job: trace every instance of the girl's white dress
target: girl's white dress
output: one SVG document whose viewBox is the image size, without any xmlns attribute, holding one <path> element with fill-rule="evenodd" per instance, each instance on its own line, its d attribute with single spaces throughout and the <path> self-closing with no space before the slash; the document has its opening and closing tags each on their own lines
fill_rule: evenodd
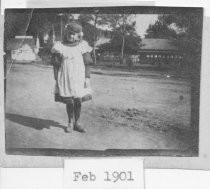
<svg viewBox="0 0 210 189">
<path fill-rule="evenodd" d="M 79 44 L 75 46 L 71 46 L 65 45 L 60 42 L 56 42 L 53 47 L 51 51 L 53 52 L 51 53 L 59 53 L 63 56 L 63 60 L 61 65 L 58 71 L 58 81 L 55 88 L 55 93 L 59 93 L 60 96 L 65 97 L 75 97 L 75 98 L 84 96 L 87 91 L 85 87 L 85 67 L 82 54 L 93 51 L 92 50 L 92 49 L 88 44 L 87 42 L 83 40 Z"/>
</svg>

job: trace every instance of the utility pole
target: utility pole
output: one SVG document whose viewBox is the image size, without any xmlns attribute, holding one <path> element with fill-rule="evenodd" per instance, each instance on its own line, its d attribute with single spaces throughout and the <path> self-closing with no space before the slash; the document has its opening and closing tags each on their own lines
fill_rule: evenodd
<svg viewBox="0 0 210 189">
<path fill-rule="evenodd" d="M 97 35 L 97 25 L 98 19 L 99 15 L 98 17 L 99 10 L 95 9 L 97 10 L 94 10 L 93 18 L 94 20 L 94 26 L 93 41 L 93 49 L 94 63 L 96 66 L 96 60 L 97 62 L 96 57 L 96 49 Z"/>
<path fill-rule="evenodd" d="M 63 13 L 59 13 L 61 14 L 57 14 L 60 16 L 61 22 L 61 32 L 60 30 L 61 36 L 61 41 L 63 37 L 63 22 L 62 18 L 64 14 Z"/>
</svg>

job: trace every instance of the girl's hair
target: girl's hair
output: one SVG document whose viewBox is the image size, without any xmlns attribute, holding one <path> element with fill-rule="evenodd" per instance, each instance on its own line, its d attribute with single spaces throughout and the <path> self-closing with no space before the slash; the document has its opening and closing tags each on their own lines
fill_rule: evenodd
<svg viewBox="0 0 210 189">
<path fill-rule="evenodd" d="M 70 42 L 69 42 L 67 37 L 69 33 L 73 35 L 77 35 L 77 41 L 74 42 L 79 42 L 83 39 L 83 35 L 82 28 L 79 24 L 75 23 L 69 23 L 71 24 L 67 24 L 64 29 L 63 39 L 62 39 L 64 44 L 70 44 Z"/>
</svg>

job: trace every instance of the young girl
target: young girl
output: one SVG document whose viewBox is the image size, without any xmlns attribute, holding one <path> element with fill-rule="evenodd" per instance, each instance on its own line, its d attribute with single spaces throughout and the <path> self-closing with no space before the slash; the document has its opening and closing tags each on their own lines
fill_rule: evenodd
<svg viewBox="0 0 210 189">
<path fill-rule="evenodd" d="M 90 70 L 88 65 L 92 63 L 92 59 L 91 58 L 90 53 L 92 49 L 86 41 L 82 40 L 83 33 L 82 32 L 82 28 L 79 24 L 75 23 L 71 23 L 66 25 L 64 30 L 63 41 L 55 43 L 50 51 L 56 56 L 55 61 L 61 62 L 60 66 L 54 66 L 54 71 L 56 83 L 55 101 L 61 102 L 66 104 L 66 109 L 68 116 L 68 127 L 66 128 L 66 132 L 71 132 L 73 129 L 80 132 L 87 132 L 78 122 L 80 117 L 82 97 L 84 93 L 85 88 L 89 87 L 90 83 Z"/>
</svg>

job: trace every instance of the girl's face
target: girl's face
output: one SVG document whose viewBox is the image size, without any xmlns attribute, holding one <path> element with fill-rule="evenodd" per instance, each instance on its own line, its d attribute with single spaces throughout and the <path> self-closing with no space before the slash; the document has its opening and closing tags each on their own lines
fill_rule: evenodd
<svg viewBox="0 0 210 189">
<path fill-rule="evenodd" d="M 70 30 L 67 34 L 66 39 L 67 37 L 67 41 L 70 43 L 73 43 L 80 40 L 80 34 L 78 33 L 72 32 Z"/>
</svg>

